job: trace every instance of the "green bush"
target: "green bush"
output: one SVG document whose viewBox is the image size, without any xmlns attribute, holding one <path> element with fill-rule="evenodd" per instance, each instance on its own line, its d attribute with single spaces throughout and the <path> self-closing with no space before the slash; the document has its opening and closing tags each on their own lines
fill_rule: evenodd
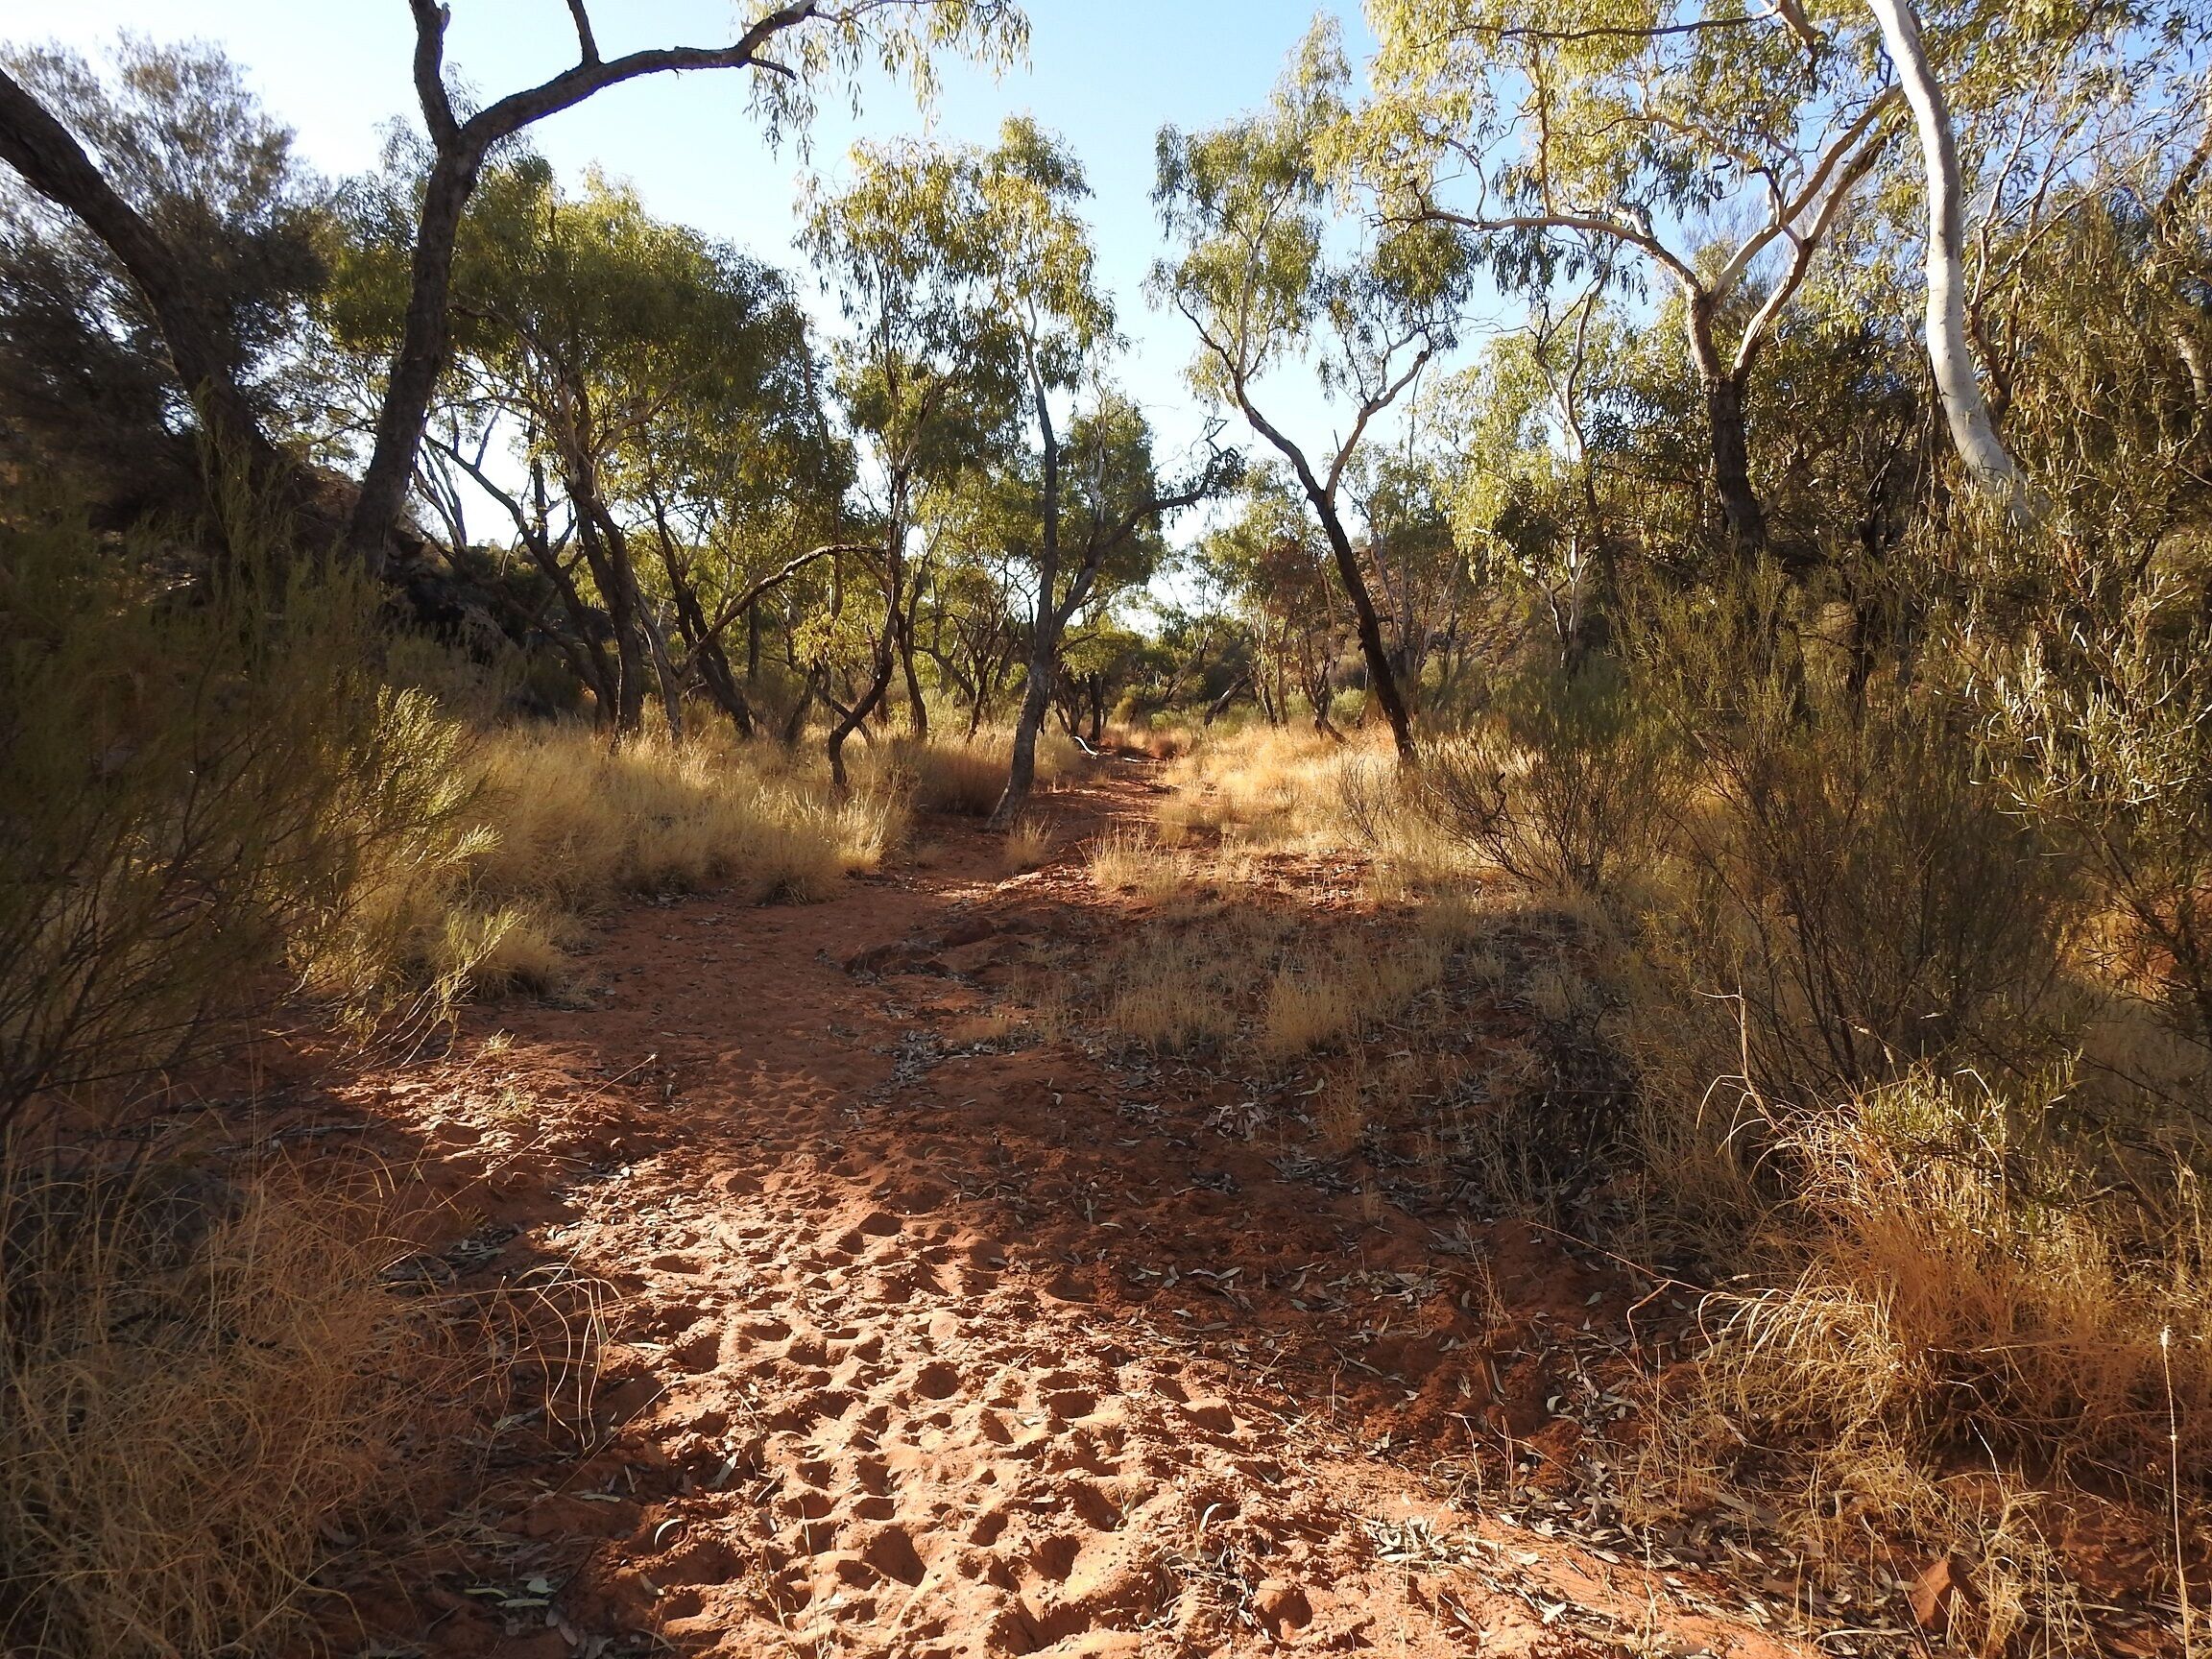
<svg viewBox="0 0 2212 1659">
<path fill-rule="evenodd" d="M 377 674 L 379 634 L 373 592 L 364 582 L 242 554 L 239 536 L 222 571 L 186 581 L 165 566 L 160 547 L 100 539 L 67 512 L 36 510 L 0 523 L 0 1129 L 42 1099 L 117 1105 L 132 1079 L 178 1061 L 252 996 L 256 978 L 281 967 L 287 949 L 343 915 L 356 868 L 369 851 L 431 831 L 457 805 L 435 750 L 414 741 L 428 715 L 421 694 L 388 691 Z"/>
</svg>

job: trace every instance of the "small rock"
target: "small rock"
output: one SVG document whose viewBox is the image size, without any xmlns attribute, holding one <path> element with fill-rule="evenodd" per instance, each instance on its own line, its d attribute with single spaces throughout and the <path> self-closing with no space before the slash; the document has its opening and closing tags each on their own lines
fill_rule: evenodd
<svg viewBox="0 0 2212 1659">
<path fill-rule="evenodd" d="M 1279 1578 L 1268 1578 L 1262 1581 L 1254 1592 L 1252 1602 L 1253 1611 L 1275 1640 L 1285 1640 L 1311 1622 L 1312 1612 L 1305 1591 L 1295 1582 Z"/>
<path fill-rule="evenodd" d="M 1909 1593 L 1910 1606 L 1916 1624 L 1925 1631 L 1938 1633 L 1947 1629 L 1951 1620 L 1954 1601 L 1972 1600 L 1975 1593 L 1965 1569 L 1952 1555 L 1946 1555 L 1927 1565 L 1915 1578 Z"/>
</svg>

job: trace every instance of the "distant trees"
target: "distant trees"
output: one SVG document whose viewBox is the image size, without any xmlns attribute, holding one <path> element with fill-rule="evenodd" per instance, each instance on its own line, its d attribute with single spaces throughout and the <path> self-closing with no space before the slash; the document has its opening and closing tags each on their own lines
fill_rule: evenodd
<svg viewBox="0 0 2212 1659">
<path fill-rule="evenodd" d="M 1009 0 L 849 0 L 841 6 L 800 0 L 762 12 L 727 46 L 651 48 L 604 59 L 584 0 L 570 0 L 579 60 L 559 75 L 463 113 L 445 80 L 444 48 L 451 9 L 433 0 L 409 0 L 417 33 L 413 79 L 430 150 L 413 237 L 408 293 L 399 343 L 390 366 L 347 542 L 372 569 L 382 564 L 385 545 L 401 515 L 434 391 L 450 344 L 449 289 L 462 216 L 492 151 L 536 123 L 620 84 L 652 75 L 706 69 L 745 69 L 762 81 L 761 99 L 773 125 L 804 113 L 809 89 L 825 72 L 872 59 L 926 83 L 930 49 L 974 50 L 990 57 L 1019 48 L 1025 26 Z"/>
<path fill-rule="evenodd" d="M 754 722 L 722 639 L 763 592 L 758 566 L 801 556 L 789 533 L 819 531 L 833 519 L 847 471 L 820 407 L 816 371 L 805 324 L 779 273 L 683 228 L 652 219 L 630 191 L 589 178 L 580 193 L 564 192 L 542 161 L 523 156 L 485 179 L 456 242 L 454 355 L 417 483 L 426 500 L 456 503 L 447 519 L 457 541 L 464 534 L 455 473 L 501 505 L 569 625 L 556 637 L 605 720 L 622 733 L 640 728 L 648 687 L 658 683 L 665 723 L 681 734 L 684 682 L 694 679 L 742 732 Z M 412 181 L 405 171 L 356 190 L 349 219 L 355 231 L 326 310 L 336 339 L 365 361 L 392 349 L 406 287 L 405 202 Z M 543 482 L 550 477 L 566 514 L 559 538 L 543 518 Z M 745 572 L 724 571 L 734 538 L 752 541 Z M 492 461 L 496 443 L 520 474 Z"/>
<path fill-rule="evenodd" d="M 815 187 L 802 242 L 837 299 L 851 330 L 833 349 L 836 391 L 862 456 L 860 483 L 870 519 L 881 534 L 866 557 L 881 609 L 870 621 L 848 591 L 821 623 L 821 661 L 867 640 L 854 702 L 841 708 L 823 691 L 835 715 L 827 743 L 833 778 L 845 787 L 844 745 L 882 701 L 902 662 L 910 663 L 918 584 L 910 544 L 934 493 L 941 495 L 1004 451 L 1022 390 L 1022 370 L 1004 319 L 996 311 L 992 273 L 976 250 L 969 198 L 928 145 L 908 143 L 855 147 L 850 181 L 837 191 Z M 926 711 L 911 675 L 914 724 L 926 731 Z"/>
<path fill-rule="evenodd" d="M 1388 218 L 1454 225 L 1471 233 L 1503 283 L 1540 296 L 1558 276 L 1618 276 L 1640 264 L 1680 292 L 1680 325 L 1702 391 L 1712 476 L 1729 547 L 1745 560 L 1767 548 L 1767 514 L 1750 470 L 1745 396 L 1751 372 L 1850 199 L 1890 137 L 1896 90 L 1814 36 L 1794 6 L 1755 12 L 1686 8 L 1628 18 L 1600 4 L 1526 6 L 1513 0 L 1388 0 L 1373 9 L 1382 48 L 1375 69 L 1380 93 L 1349 130 L 1348 148 L 1383 185 Z"/>
<path fill-rule="evenodd" d="M 733 45 L 604 55 L 580 6 L 573 68 L 471 112 L 445 84 L 445 12 L 416 5 L 423 132 L 396 138 L 379 172 L 335 185 L 312 177 L 219 53 L 127 42 L 107 77 L 62 52 L 15 51 L 0 92 L 0 148 L 22 183 L 0 196 L 0 445 L 12 466 L 93 489 L 118 524 L 192 501 L 213 452 L 226 513 L 249 499 L 292 517 L 302 542 L 402 545 L 410 599 L 430 571 L 498 598 L 497 627 L 469 634 L 487 659 L 520 645 L 535 704 L 588 707 L 615 739 L 713 720 L 795 741 L 820 728 L 841 781 L 852 738 L 1012 725 L 1000 825 L 1022 809 L 1047 722 L 1094 735 L 1116 712 L 1212 719 L 1249 700 L 1270 720 L 1385 724 L 1401 756 L 1485 709 L 1531 662 L 1576 674 L 1628 647 L 1640 605 L 1779 572 L 1822 612 L 1859 683 L 1964 601 L 1927 590 L 1926 562 L 1960 482 L 1989 484 L 2027 528 L 2096 486 L 2129 522 L 2186 524 L 2212 431 L 2202 21 L 2178 0 L 2018 14 L 1983 0 L 1839 10 L 1529 8 L 1516 0 L 1376 0 L 1379 51 L 1363 100 L 1334 35 L 1312 35 L 1262 108 L 1209 132 L 1159 134 L 1154 198 L 1168 242 L 1148 292 L 1193 330 L 1192 384 L 1263 442 L 1251 478 L 1212 427 L 1188 460 L 1164 459 L 1146 413 L 1117 386 L 1118 319 L 1097 274 L 1084 167 L 1060 138 L 1020 119 L 984 145 L 877 142 L 807 194 L 801 243 L 842 325 L 815 329 L 792 276 L 647 211 L 633 192 L 592 176 L 561 181 L 523 143 L 533 121 L 623 81 L 700 66 L 750 70 L 771 125 L 799 119 L 823 78 L 873 60 L 926 81 L 932 52 L 1012 52 L 1021 21 L 1000 0 L 872 0 L 764 12 Z M 396 518 L 370 536 L 394 456 L 407 457 Z M 1192 546 L 1175 546 L 1174 514 L 1220 498 Z"/>
<path fill-rule="evenodd" d="M 1235 409 L 1286 462 L 1326 538 L 1350 607 L 1371 695 L 1389 726 L 1402 761 L 1416 756 L 1411 715 L 1344 512 L 1344 485 L 1376 419 L 1407 393 L 1423 370 L 1453 344 L 1469 271 L 1456 237 L 1435 225 L 1382 226 L 1348 254 L 1334 247 L 1324 145 L 1346 116 L 1339 92 L 1348 73 L 1333 35 L 1317 31 L 1263 112 L 1204 133 L 1161 132 L 1155 199 L 1178 253 L 1154 269 L 1153 292 L 1191 323 L 1201 346 L 1191 377 L 1203 392 Z M 1313 455 L 1261 408 L 1265 377 L 1309 361 L 1324 387 L 1342 397 L 1350 418 L 1331 449 Z"/>
</svg>

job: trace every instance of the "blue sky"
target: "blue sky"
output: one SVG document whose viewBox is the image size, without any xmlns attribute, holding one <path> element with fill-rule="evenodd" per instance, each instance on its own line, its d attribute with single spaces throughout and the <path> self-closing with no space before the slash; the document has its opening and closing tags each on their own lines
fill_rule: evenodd
<svg viewBox="0 0 2212 1659">
<path fill-rule="evenodd" d="M 1070 139 L 1090 174 L 1100 268 L 1131 342 L 1118 377 L 1149 408 L 1167 452 L 1195 439 L 1205 417 L 1181 378 L 1192 344 L 1182 319 L 1150 311 L 1141 293 L 1144 276 L 1162 248 L 1150 203 L 1154 135 L 1161 125 L 1209 126 L 1261 102 L 1315 12 L 1301 0 L 1032 0 L 1030 62 L 998 78 L 951 62 L 929 130 L 950 140 L 989 140 L 1004 115 L 1025 111 Z M 745 77 L 712 73 L 653 79 L 613 90 L 533 130 L 537 145 L 569 177 L 592 162 L 634 182 L 652 210 L 736 243 L 806 277 L 790 245 L 796 180 L 808 164 L 833 172 L 853 138 L 920 132 L 926 121 L 905 90 L 870 83 L 857 118 L 831 99 L 812 133 L 812 156 L 770 150 L 747 111 Z M 0 11 L 0 36 L 21 43 L 54 38 L 94 54 L 125 29 L 160 38 L 214 40 L 244 66 L 271 110 L 297 130 L 300 149 L 311 163 L 335 175 L 373 166 L 385 122 L 414 113 L 409 64 L 413 37 L 406 0 L 14 0 Z M 493 96 L 538 81 L 572 60 L 574 44 L 563 0 L 453 0 L 447 61 L 482 94 Z M 671 42 L 722 43 L 731 37 L 738 10 L 724 0 L 596 0 L 592 13 L 603 53 Z M 1285 386 L 1291 422 L 1317 447 L 1332 421 L 1315 393 Z M 1358 58 L 1370 41 L 1354 0 L 1336 0 L 1348 45 Z"/>
</svg>

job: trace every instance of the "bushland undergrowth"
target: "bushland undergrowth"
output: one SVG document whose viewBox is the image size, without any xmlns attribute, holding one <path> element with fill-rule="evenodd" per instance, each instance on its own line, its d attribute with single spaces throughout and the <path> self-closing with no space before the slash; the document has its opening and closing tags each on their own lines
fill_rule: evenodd
<svg viewBox="0 0 2212 1659">
<path fill-rule="evenodd" d="M 272 998 L 336 1014 L 358 1037 L 444 1017 L 463 997 L 561 987 L 589 920 L 625 895 L 723 886 L 760 902 L 820 900 L 848 873 L 872 868 L 902 836 L 911 804 L 987 812 L 1006 773 L 1003 734 L 950 749 L 885 745 L 848 794 L 832 793 L 818 762 L 769 743 L 636 735 L 617 745 L 582 725 L 488 718 L 482 674 L 443 647 L 393 633 L 369 584 L 286 553 L 282 536 L 245 513 L 212 564 L 163 541 L 97 537 L 65 506 L 33 501 L 0 525 L 0 1643 L 25 1654 L 273 1652 L 307 1636 L 317 1569 L 402 1512 L 412 1490 L 467 1458 L 441 1409 L 500 1381 L 421 1299 L 401 1300 L 383 1270 L 407 1248 L 380 1209 L 275 1172 L 221 1174 L 155 1120 L 163 1079 L 221 1050 Z"/>
<path fill-rule="evenodd" d="M 1709 1344 L 1693 1367 L 1661 1380 L 1633 1459 L 1640 1519 L 1659 1523 L 1746 1484 L 1759 1488 L 1815 1575 L 1887 1539 L 1886 1573 L 1956 1552 L 1972 1586 L 1951 1635 L 1978 1650 L 2077 1651 L 2089 1627 L 2065 1547 L 2069 1489 L 2200 1518 L 2212 1464 L 2212 1265 L 2202 1188 L 2208 1048 L 2195 962 L 2203 742 L 2190 689 L 2201 672 L 2193 621 L 2169 614 L 2163 644 L 2122 633 L 2104 650 L 2137 653 L 2091 708 L 2067 699 L 2034 659 L 1978 639 L 1912 678 L 1839 672 L 1788 585 L 1768 573 L 1729 594 L 1651 594 L 1617 653 L 1576 667 L 1528 663 L 1468 733 L 1437 740 L 1403 774 L 1372 749 L 1266 732 L 1214 738 L 1179 762 L 1154 835 L 1119 834 L 1093 857 L 1098 881 L 1150 899 L 1155 919 L 1118 962 L 1105 1025 L 1156 1047 L 1241 1046 L 1246 1067 L 1311 1054 L 1323 1074 L 1309 1117 L 1324 1152 L 1355 1150 L 1384 1119 L 1338 1098 L 1366 1053 L 1342 1042 L 1427 991 L 1454 949 L 1483 977 L 1499 974 L 1481 911 L 1551 912 L 1567 947 L 1520 968 L 1501 995 L 1595 1035 L 1634 1082 L 1609 1152 L 1607 1244 L 1635 1259 L 1703 1265 Z M 1354 843 L 1366 848 L 1375 901 L 1424 905 L 1382 933 L 1289 921 L 1249 886 L 1204 917 L 1193 889 L 1232 890 L 1239 855 Z M 1389 1089 L 1468 1147 L 1464 1090 Z M 1520 1129 L 1492 1138 L 1497 1189 L 1527 1190 Z M 1451 1046 L 1434 1014 L 1391 1026 L 1391 1044 L 1443 1056 Z M 1497 1074 L 1490 1115 L 1513 1095 Z"/>
</svg>

